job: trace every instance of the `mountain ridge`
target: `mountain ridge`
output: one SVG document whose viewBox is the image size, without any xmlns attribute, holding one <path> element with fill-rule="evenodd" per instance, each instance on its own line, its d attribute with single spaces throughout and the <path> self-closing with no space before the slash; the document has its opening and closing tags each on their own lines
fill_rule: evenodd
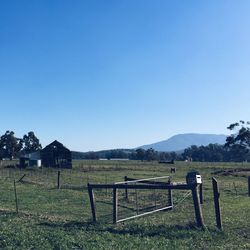
<svg viewBox="0 0 250 250">
<path fill-rule="evenodd" d="M 199 146 L 204 145 L 202 146 L 206 146 L 211 143 L 214 144 L 224 144 L 226 140 L 227 135 L 221 134 L 211 134 L 191 133 L 185 133 L 181 134 L 178 134 L 171 137 L 165 140 L 149 144 L 143 145 L 137 148 L 147 149 L 152 148 L 157 151 L 180 151 L 193 145 Z"/>
</svg>

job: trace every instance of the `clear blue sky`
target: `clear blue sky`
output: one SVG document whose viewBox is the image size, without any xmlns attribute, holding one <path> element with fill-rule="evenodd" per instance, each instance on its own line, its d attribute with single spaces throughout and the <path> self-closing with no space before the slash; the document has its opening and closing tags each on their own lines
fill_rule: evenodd
<svg viewBox="0 0 250 250">
<path fill-rule="evenodd" d="M 227 133 L 226 127 L 231 123 L 240 120 L 249 120 L 250 104 L 250 1 L 218 0 L 211 1 L 161 0 L 107 0 L 65 1 L 61 0 L 25 1 L 2 0 L 0 4 L 0 85 L 1 89 L 0 134 L 12 129 L 18 137 L 33 130 L 44 146 L 56 138 L 72 150 L 87 151 L 114 148 L 129 148 L 166 139 L 174 134 L 190 132 L 207 133 Z"/>
</svg>

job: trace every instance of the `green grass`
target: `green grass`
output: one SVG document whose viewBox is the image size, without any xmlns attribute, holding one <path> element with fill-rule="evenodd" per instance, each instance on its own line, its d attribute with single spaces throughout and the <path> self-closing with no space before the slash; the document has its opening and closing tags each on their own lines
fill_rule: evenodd
<svg viewBox="0 0 250 250">
<path fill-rule="evenodd" d="M 241 168 L 249 168 L 250 164 L 208 163 L 191 163 L 177 162 L 175 165 L 177 172 L 171 175 L 173 181 L 185 181 L 186 172 L 195 169 L 201 173 L 204 183 L 204 202 L 202 206 L 206 230 L 196 229 L 192 200 L 190 195 L 177 205 L 177 200 L 182 200 L 187 192 L 174 190 L 173 192 L 174 202 L 177 206 L 171 211 L 160 212 L 116 225 L 112 225 L 112 199 L 110 190 L 95 190 L 96 207 L 98 223 L 92 224 L 88 195 L 86 187 L 87 182 L 96 183 L 112 183 L 118 181 L 122 181 L 125 175 L 134 178 L 144 178 L 156 176 L 170 175 L 170 165 L 161 165 L 156 162 L 141 162 L 131 161 L 125 162 L 103 161 L 75 161 L 73 170 L 61 170 L 61 189 L 57 191 L 57 170 L 49 169 L 31 169 L 21 170 L 0 168 L 0 249 L 250 249 L 250 199 L 247 195 L 247 178 L 243 176 L 221 175 L 215 176 L 219 183 L 221 198 L 221 206 L 224 231 L 220 232 L 216 227 L 211 182 L 212 172 L 222 169 Z M 156 195 L 151 191 L 138 191 L 139 202 L 141 207 L 154 201 L 154 197 L 164 197 L 163 191 L 157 191 Z M 135 214 L 135 205 L 132 201 L 135 197 L 131 190 L 129 208 L 119 207 L 118 217 Z M 13 179 L 17 180 L 25 174 L 23 183 L 17 182 L 17 192 L 19 208 L 19 215 L 15 211 L 15 198 L 13 188 Z M 122 202 L 123 192 L 119 191 L 120 202 Z M 163 204 L 162 199 L 156 199 Z"/>
</svg>

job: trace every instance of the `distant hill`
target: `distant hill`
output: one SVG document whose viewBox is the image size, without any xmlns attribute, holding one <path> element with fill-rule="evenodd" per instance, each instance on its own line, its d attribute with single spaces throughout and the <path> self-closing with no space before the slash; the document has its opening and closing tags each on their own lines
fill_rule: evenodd
<svg viewBox="0 0 250 250">
<path fill-rule="evenodd" d="M 192 133 L 188 133 L 186 134 L 180 134 L 170 137 L 169 139 L 158 142 L 152 144 L 144 145 L 140 147 L 137 148 L 141 148 L 146 149 L 152 148 L 157 151 L 167 151 L 165 152 L 174 151 L 181 151 L 191 146 L 192 145 L 201 146 L 201 145 L 205 146 L 211 143 L 214 144 L 224 144 L 227 136 L 222 134 L 218 135 L 214 134 L 202 134 Z"/>
</svg>

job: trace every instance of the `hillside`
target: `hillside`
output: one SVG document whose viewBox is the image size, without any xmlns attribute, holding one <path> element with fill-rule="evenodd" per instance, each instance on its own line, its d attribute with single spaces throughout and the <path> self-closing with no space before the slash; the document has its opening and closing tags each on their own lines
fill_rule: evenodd
<svg viewBox="0 0 250 250">
<path fill-rule="evenodd" d="M 203 145 L 205 146 L 211 143 L 216 144 L 214 143 L 220 144 L 224 144 L 226 139 L 226 135 L 220 134 L 222 135 L 210 134 L 202 134 L 192 133 L 189 133 L 185 134 L 180 134 L 170 137 L 169 139 L 154 143 L 146 145 L 137 148 L 140 148 L 147 149 L 152 148 L 158 151 L 180 151 L 191 146 L 191 145 L 195 145 L 199 146 Z"/>
</svg>

